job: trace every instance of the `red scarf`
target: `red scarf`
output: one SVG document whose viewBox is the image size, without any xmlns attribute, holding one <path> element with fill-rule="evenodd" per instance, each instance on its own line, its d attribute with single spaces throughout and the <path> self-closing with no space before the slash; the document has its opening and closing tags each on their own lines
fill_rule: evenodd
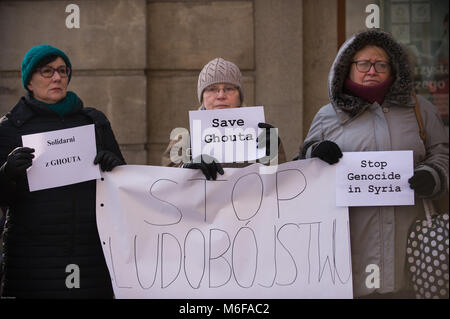
<svg viewBox="0 0 450 319">
<path fill-rule="evenodd" d="M 379 84 L 372 86 L 365 86 L 354 82 L 349 78 L 345 81 L 344 86 L 345 91 L 346 91 L 352 95 L 359 97 L 372 103 L 377 102 L 381 105 L 384 100 L 385 96 L 388 92 L 394 79 L 391 75 L 390 77 L 383 82 Z"/>
</svg>

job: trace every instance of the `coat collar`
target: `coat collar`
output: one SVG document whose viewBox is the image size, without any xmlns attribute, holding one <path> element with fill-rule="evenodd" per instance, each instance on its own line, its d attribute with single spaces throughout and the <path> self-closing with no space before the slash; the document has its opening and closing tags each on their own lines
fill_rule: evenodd
<svg viewBox="0 0 450 319">
<path fill-rule="evenodd" d="M 358 112 L 353 114 L 346 111 L 341 108 L 337 107 L 333 104 L 332 105 L 334 109 L 341 124 L 345 124 L 358 117 L 373 105 L 378 104 L 377 102 L 372 104 L 359 98 L 361 104 Z M 385 100 L 382 105 L 379 105 L 379 107 L 387 108 L 398 107 L 403 107 L 412 108 L 415 106 L 415 102 L 414 98 L 410 95 L 409 100 L 406 104 L 399 104 L 399 102 L 395 100 Z M 354 98 L 356 97 L 350 96 L 348 98 Z"/>
<path fill-rule="evenodd" d="M 25 123 L 31 119 L 36 116 L 41 115 L 60 117 L 61 116 L 50 109 L 38 103 L 33 99 L 29 93 L 27 95 L 23 96 L 15 106 L 6 116 L 16 127 L 21 127 Z M 69 113 L 72 114 L 79 112 L 83 108 L 83 104 L 80 99 L 80 103 Z"/>
</svg>

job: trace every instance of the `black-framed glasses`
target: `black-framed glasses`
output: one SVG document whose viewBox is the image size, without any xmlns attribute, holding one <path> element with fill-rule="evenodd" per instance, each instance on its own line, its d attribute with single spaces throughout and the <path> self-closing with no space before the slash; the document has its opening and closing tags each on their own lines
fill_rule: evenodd
<svg viewBox="0 0 450 319">
<path fill-rule="evenodd" d="M 356 66 L 356 67 L 359 72 L 366 73 L 370 70 L 373 65 L 375 70 L 378 73 L 385 73 L 389 71 L 390 69 L 390 65 L 388 62 L 382 61 L 377 61 L 373 63 L 368 60 L 359 60 L 357 61 L 353 61 L 353 62 Z"/>
<path fill-rule="evenodd" d="M 221 89 L 224 93 L 226 95 L 234 93 L 238 90 L 238 88 L 234 86 L 226 86 L 222 88 L 214 86 L 209 87 L 205 88 L 204 92 L 208 94 L 214 94 L 218 95 L 220 93 Z"/>
<path fill-rule="evenodd" d="M 49 78 L 53 77 L 54 73 L 57 71 L 61 78 L 65 78 L 69 76 L 71 71 L 71 69 L 70 68 L 66 66 L 62 66 L 55 69 L 55 68 L 49 66 L 45 66 L 37 69 L 40 74 L 45 78 Z"/>
</svg>

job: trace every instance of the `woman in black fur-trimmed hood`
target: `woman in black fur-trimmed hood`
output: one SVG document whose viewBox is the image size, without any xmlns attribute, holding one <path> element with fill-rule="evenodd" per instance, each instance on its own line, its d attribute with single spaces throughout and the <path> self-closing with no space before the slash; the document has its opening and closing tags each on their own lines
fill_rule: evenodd
<svg viewBox="0 0 450 319">
<path fill-rule="evenodd" d="M 96 180 L 30 192 L 25 170 L 33 164 L 34 148 L 22 146 L 21 135 L 39 133 L 95 124 L 97 151 L 97 156 L 91 160 L 100 166 L 103 171 L 109 171 L 118 165 L 125 163 L 109 122 L 103 113 L 93 108 L 83 107 L 83 103 L 74 92 L 66 91 L 71 77 L 71 62 L 64 52 L 50 45 L 38 45 L 28 51 L 22 63 L 22 83 L 27 92 L 10 112 L 0 119 L 0 206 L 7 206 L 2 266 L 0 274 L 3 273 L 0 291 L 0 296 L 10 298 L 113 298 L 113 291 L 96 224 Z"/>
<path fill-rule="evenodd" d="M 427 136 L 424 144 L 420 137 L 418 124 L 414 110 L 415 102 L 413 95 L 413 79 L 408 57 L 404 47 L 396 42 L 390 34 L 377 30 L 359 32 L 346 41 L 340 49 L 330 71 L 328 82 L 330 103 L 322 107 L 315 117 L 300 152 L 300 158 L 318 157 L 330 164 L 338 162 L 343 152 L 413 150 L 414 158 L 414 176 L 408 181 L 416 194 L 415 206 L 350 207 L 349 211 L 354 297 L 360 297 L 369 295 L 387 297 L 414 297 L 409 282 L 405 264 L 407 235 L 408 229 L 415 219 L 424 215 L 420 198 L 437 198 L 446 192 L 448 185 L 448 136 L 436 108 L 423 97 L 417 96 L 420 111 Z M 380 271 L 380 288 L 366 286 L 368 265 L 377 265 Z"/>
</svg>

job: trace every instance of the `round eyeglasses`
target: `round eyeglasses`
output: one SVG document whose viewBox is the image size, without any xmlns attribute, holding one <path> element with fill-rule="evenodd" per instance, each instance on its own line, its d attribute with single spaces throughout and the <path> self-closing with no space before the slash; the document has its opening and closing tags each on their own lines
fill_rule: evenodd
<svg viewBox="0 0 450 319">
<path fill-rule="evenodd" d="M 37 69 L 41 75 L 45 78 L 49 78 L 53 77 L 54 73 L 57 72 L 60 76 L 61 78 L 65 78 L 69 76 L 71 71 L 69 67 L 65 66 L 63 66 L 56 68 L 56 69 L 49 66 L 45 66 L 41 68 L 39 68 Z"/>
<path fill-rule="evenodd" d="M 359 72 L 366 73 L 370 70 L 373 65 L 375 70 L 378 73 L 385 73 L 389 71 L 390 69 L 390 65 L 388 62 L 382 61 L 377 61 L 373 63 L 367 60 L 360 60 L 358 61 L 353 61 L 352 63 L 356 64 L 356 67 Z"/>
<path fill-rule="evenodd" d="M 221 90 L 222 91 L 223 91 L 225 95 L 231 94 L 236 92 L 237 91 L 237 87 L 231 86 L 222 88 L 213 86 L 212 87 L 208 87 L 203 91 L 207 94 L 210 95 L 214 94 L 219 95 Z"/>
</svg>

